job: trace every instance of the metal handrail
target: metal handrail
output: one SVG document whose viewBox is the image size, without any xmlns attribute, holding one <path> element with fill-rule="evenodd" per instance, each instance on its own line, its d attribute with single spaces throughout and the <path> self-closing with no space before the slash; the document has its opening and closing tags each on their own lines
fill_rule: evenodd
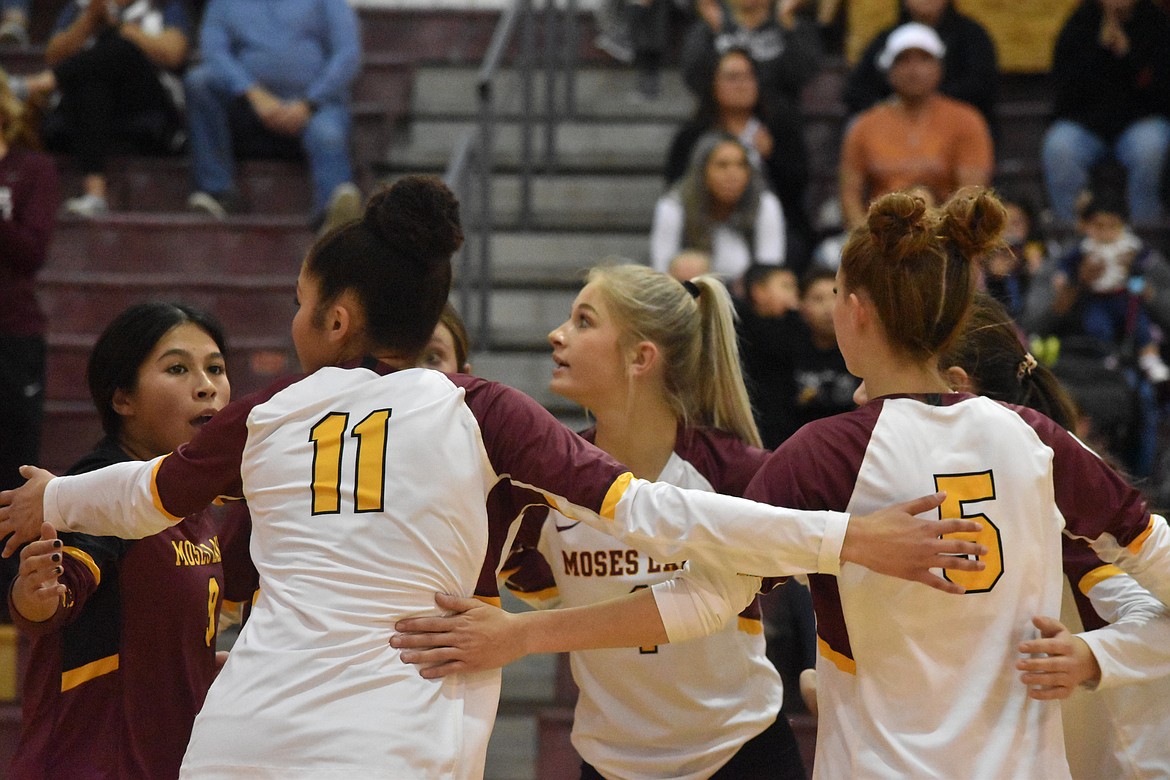
<svg viewBox="0 0 1170 780">
<path fill-rule="evenodd" d="M 521 86 L 520 125 L 520 199 L 518 221 L 522 230 L 530 229 L 532 222 L 533 130 L 535 27 L 533 0 L 514 0 L 501 15 L 476 78 L 477 126 L 462 137 L 453 152 L 444 179 L 465 203 L 473 192 L 477 201 L 473 221 L 465 226 L 465 232 L 477 245 L 475 264 L 467 246 L 463 249 L 457 283 L 461 310 L 471 327 L 478 346 L 486 349 L 492 346 L 490 327 L 490 301 L 492 282 L 491 238 L 494 228 L 491 192 L 491 179 L 495 164 L 496 114 L 494 82 L 519 25 L 520 44 L 515 63 Z M 575 114 L 576 40 L 576 0 L 567 0 L 563 20 L 557 18 L 556 0 L 545 0 L 544 57 L 546 93 L 545 110 L 545 148 L 544 171 L 551 172 L 555 166 L 557 125 L 560 119 Z M 559 111 L 556 103 L 556 85 L 559 76 L 564 82 L 565 105 Z M 471 317 L 473 290 L 478 292 L 475 317 Z M 558 27 L 564 31 L 564 44 L 558 47 Z"/>
</svg>

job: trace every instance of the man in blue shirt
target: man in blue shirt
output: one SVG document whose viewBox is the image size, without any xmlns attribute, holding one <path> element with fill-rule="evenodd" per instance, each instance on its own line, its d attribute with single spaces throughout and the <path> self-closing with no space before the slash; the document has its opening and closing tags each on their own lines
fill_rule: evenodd
<svg viewBox="0 0 1170 780">
<path fill-rule="evenodd" d="M 189 199 L 189 207 L 222 218 L 239 205 L 234 182 L 234 157 L 303 155 L 307 158 L 312 180 L 314 221 L 328 226 L 360 211 L 361 197 L 353 183 L 349 149 L 351 122 L 349 108 L 350 86 L 358 71 L 361 55 L 357 16 L 345 0 L 211 0 L 206 9 L 200 35 L 202 62 L 185 76 L 195 192 Z"/>
</svg>

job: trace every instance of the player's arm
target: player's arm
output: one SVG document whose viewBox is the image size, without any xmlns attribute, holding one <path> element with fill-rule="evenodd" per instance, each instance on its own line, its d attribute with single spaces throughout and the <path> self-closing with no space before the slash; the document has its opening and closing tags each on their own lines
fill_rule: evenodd
<svg viewBox="0 0 1170 780">
<path fill-rule="evenodd" d="M 649 588 L 616 599 L 580 607 L 512 613 L 478 600 L 441 594 L 435 596 L 440 609 L 456 611 L 453 615 L 404 619 L 397 622 L 389 644 L 402 650 L 402 661 L 421 666 L 421 676 L 432 679 L 454 674 L 497 668 L 530 654 L 606 648 L 629 647 L 667 643 L 669 638 L 660 618 L 654 596 Z"/>
</svg>

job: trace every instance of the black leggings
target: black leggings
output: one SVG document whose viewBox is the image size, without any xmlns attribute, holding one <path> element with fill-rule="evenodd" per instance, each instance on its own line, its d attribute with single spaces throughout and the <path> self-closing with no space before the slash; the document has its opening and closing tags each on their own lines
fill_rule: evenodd
<svg viewBox="0 0 1170 780">
<path fill-rule="evenodd" d="M 774 723 L 754 738 L 745 743 L 731 759 L 711 776 L 711 780 L 806 780 L 807 775 L 795 736 L 786 716 L 780 712 Z M 605 780 L 604 776 L 588 763 L 582 762 L 581 780 Z"/>
<path fill-rule="evenodd" d="M 143 136 L 130 138 L 140 152 L 163 151 L 152 146 L 169 141 L 169 134 L 182 123 L 171 97 L 159 80 L 159 72 L 138 46 L 124 38 L 112 28 L 100 34 L 93 46 L 64 60 L 53 69 L 61 95 L 60 115 L 64 125 L 59 129 L 65 144 L 73 152 L 83 173 L 102 173 L 116 136 Z"/>
</svg>

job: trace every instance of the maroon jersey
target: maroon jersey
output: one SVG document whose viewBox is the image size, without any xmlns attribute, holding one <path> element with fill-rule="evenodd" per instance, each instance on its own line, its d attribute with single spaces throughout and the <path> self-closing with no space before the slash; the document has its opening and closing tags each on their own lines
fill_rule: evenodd
<svg viewBox="0 0 1170 780">
<path fill-rule="evenodd" d="M 12 611 L 18 627 L 31 637 L 29 664 L 23 688 L 22 731 L 9 776 L 16 780 L 56 776 L 73 780 L 88 778 L 160 779 L 177 777 L 193 721 L 216 674 L 215 643 L 217 622 L 222 600 L 248 600 L 256 582 L 248 557 L 247 514 L 242 505 L 210 508 L 152 537 L 136 541 L 63 533 L 66 598 L 52 620 L 31 624 Z M 107 440 L 71 470 L 77 474 L 129 459 L 113 442 Z"/>
</svg>

